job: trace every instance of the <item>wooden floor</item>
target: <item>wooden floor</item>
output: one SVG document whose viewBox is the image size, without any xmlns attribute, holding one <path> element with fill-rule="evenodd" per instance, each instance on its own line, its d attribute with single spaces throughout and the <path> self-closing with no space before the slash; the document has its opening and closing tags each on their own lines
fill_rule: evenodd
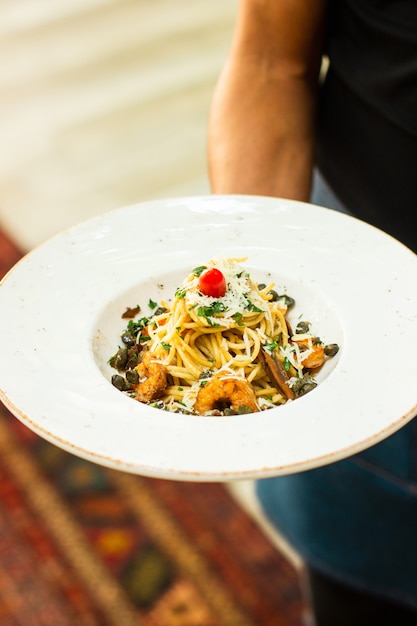
<svg viewBox="0 0 417 626">
<path fill-rule="evenodd" d="M 238 0 L 70 0 L 0 0 L 0 224 L 24 250 L 30 249 L 68 226 L 113 208 L 151 198 L 208 193 L 205 146 L 207 117 L 212 91 L 229 47 Z"/>
</svg>

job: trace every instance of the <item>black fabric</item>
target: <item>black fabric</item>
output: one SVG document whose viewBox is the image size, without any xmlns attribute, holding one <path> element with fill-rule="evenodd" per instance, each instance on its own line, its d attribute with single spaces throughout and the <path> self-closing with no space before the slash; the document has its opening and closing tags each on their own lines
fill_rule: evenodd
<svg viewBox="0 0 417 626">
<path fill-rule="evenodd" d="M 333 0 L 330 4 L 329 23 L 327 48 L 332 65 L 337 75 L 362 99 L 402 129 L 417 136 L 417 0 Z"/>
<path fill-rule="evenodd" d="M 324 177 L 339 198 L 358 217 L 373 224 L 397 238 L 413 249 L 417 251 L 417 0 L 333 0 L 330 5 L 326 47 L 330 62 L 330 68 L 322 91 L 318 128 L 317 163 Z"/>
<path fill-rule="evenodd" d="M 340 584 L 312 569 L 307 571 L 309 588 L 311 608 L 313 612 L 317 626 L 417 626 L 417 612 L 387 600 Z"/>
<path fill-rule="evenodd" d="M 389 233 L 417 252 L 417 137 L 395 125 L 359 97 L 330 69 L 322 93 L 317 135 L 317 164 L 324 177 L 341 201 L 358 217 Z"/>
</svg>

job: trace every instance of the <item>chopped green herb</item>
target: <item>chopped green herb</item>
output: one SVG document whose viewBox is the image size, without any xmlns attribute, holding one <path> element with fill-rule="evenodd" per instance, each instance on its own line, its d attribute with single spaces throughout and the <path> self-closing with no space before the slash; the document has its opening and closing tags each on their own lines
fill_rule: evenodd
<svg viewBox="0 0 417 626">
<path fill-rule="evenodd" d="M 198 266 L 192 270 L 192 273 L 197 277 L 199 277 L 206 268 L 207 270 L 207 266 Z"/>
<path fill-rule="evenodd" d="M 127 327 L 127 328 L 132 334 L 137 335 L 139 331 L 146 327 L 147 326 L 149 322 L 149 318 L 145 317 L 143 317 L 136 321 L 130 320 L 129 321 Z"/>
<path fill-rule="evenodd" d="M 214 316 L 219 314 L 225 311 L 226 307 L 223 303 L 219 301 L 215 301 L 212 305 L 205 307 L 199 307 L 198 310 L 198 315 L 202 317 Z"/>
<path fill-rule="evenodd" d="M 237 312 L 236 312 L 233 317 L 239 326 L 244 326 L 244 324 L 241 320 L 242 316 L 243 317 L 241 313 Z"/>
<path fill-rule="evenodd" d="M 165 351 L 166 350 L 170 350 L 171 346 L 172 345 L 162 341 L 161 344 Z"/>
<path fill-rule="evenodd" d="M 260 312 L 258 313 L 264 312 L 263 310 L 259 308 L 250 300 L 245 296 L 246 302 L 246 309 L 253 312 Z"/>
<path fill-rule="evenodd" d="M 284 359 L 284 363 L 283 363 L 285 371 L 289 372 L 288 371 L 290 370 L 291 364 L 288 358 L 286 356 Z"/>
<path fill-rule="evenodd" d="M 264 346 L 267 351 L 271 353 L 275 351 L 279 346 L 279 344 L 277 340 L 275 339 L 268 343 L 264 345 L 266 346 Z"/>
<path fill-rule="evenodd" d="M 179 299 L 183 299 L 185 297 L 187 290 L 184 288 L 177 288 L 175 292 L 175 296 Z"/>
<path fill-rule="evenodd" d="M 226 306 L 220 301 L 216 301 L 210 306 L 204 307 L 202 306 L 198 307 L 197 312 L 198 316 L 205 318 L 212 327 L 219 327 L 219 324 L 214 324 L 210 318 L 219 314 L 226 310 Z"/>
<path fill-rule="evenodd" d="M 155 309 L 158 305 L 158 303 L 153 301 L 152 299 L 149 299 L 148 305 L 150 309 Z"/>
<path fill-rule="evenodd" d="M 217 302 L 214 302 L 211 308 L 212 308 L 214 314 L 216 315 L 221 313 L 225 311 L 227 307 L 226 307 L 224 303 L 219 301 L 215 301 Z"/>
</svg>

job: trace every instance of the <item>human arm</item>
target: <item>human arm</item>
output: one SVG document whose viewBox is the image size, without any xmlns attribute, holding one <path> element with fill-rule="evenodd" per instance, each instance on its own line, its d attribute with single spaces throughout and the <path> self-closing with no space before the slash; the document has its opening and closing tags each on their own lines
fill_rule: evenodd
<svg viewBox="0 0 417 626">
<path fill-rule="evenodd" d="M 211 186 L 214 193 L 243 193 L 285 197 L 302 200 L 309 200 L 314 152 L 314 124 L 319 72 L 322 53 L 322 44 L 327 0 L 241 0 L 240 8 L 230 54 L 216 87 L 210 113 L 208 135 L 208 155 Z"/>
</svg>

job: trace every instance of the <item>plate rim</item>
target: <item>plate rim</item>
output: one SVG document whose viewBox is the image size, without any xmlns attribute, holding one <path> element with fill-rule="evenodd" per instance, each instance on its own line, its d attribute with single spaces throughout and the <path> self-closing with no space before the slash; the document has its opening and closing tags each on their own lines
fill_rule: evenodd
<svg viewBox="0 0 417 626">
<path fill-rule="evenodd" d="M 6 406 L 13 414 L 30 428 L 53 443 L 85 458 L 125 471 L 153 476 L 185 480 L 228 480 L 238 478 L 246 478 L 251 476 L 260 477 L 288 473 L 287 470 L 299 471 L 324 464 L 321 457 L 306 460 L 305 464 L 298 462 L 293 465 L 286 465 L 284 473 L 281 465 L 230 472 L 209 471 L 205 470 L 203 474 L 197 471 L 183 470 L 169 470 L 156 466 L 146 466 L 123 462 L 114 458 L 103 456 L 92 450 L 86 450 L 49 432 L 23 412 L 8 395 L 7 390 L 0 389 L 0 397 Z M 138 207 L 152 206 L 183 201 L 187 205 L 192 202 L 197 202 L 202 199 L 211 203 L 220 203 L 224 200 L 234 199 L 237 203 L 246 202 L 264 205 L 268 201 L 284 207 L 301 205 L 310 207 L 334 214 L 332 210 L 307 203 L 277 198 L 268 198 L 261 196 L 210 196 L 190 196 L 183 198 L 177 198 L 154 200 L 119 208 L 87 220 L 57 234 L 25 255 L 6 275 L 1 282 L 1 286 L 5 286 L 15 272 L 18 266 L 22 267 L 38 250 L 44 250 L 53 242 L 57 242 L 63 237 L 69 237 L 90 226 L 108 221 L 111 215 L 119 216 Z M 412 419 L 417 408 L 417 403 L 404 414 L 388 425 L 371 439 L 373 444 L 390 434 Z M 332 454 L 326 454 L 326 462 L 331 462 L 345 457 L 368 446 L 369 440 L 367 439 L 343 449 L 339 449 Z M 342 218 L 359 222 L 367 228 L 382 234 L 412 254 L 405 246 L 388 235 L 354 217 L 337 214 Z"/>
</svg>

